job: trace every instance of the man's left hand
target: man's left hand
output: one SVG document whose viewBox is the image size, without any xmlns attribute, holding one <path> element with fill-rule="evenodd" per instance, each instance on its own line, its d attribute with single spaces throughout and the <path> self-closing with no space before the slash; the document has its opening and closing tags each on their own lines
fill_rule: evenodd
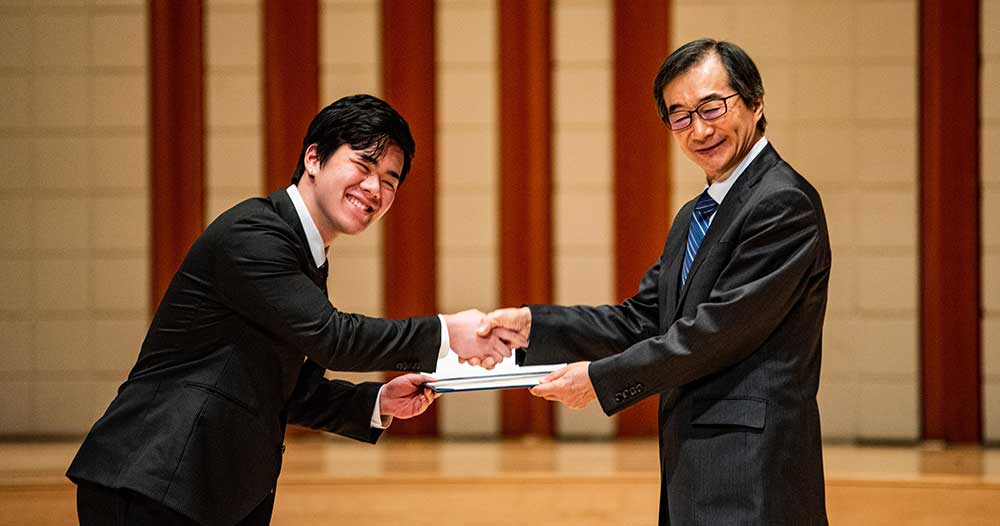
<svg viewBox="0 0 1000 526">
<path fill-rule="evenodd" d="M 379 402 L 381 415 L 404 419 L 416 416 L 424 412 L 438 395 L 429 388 L 421 386 L 435 379 L 425 375 L 412 373 L 399 376 L 394 378 L 384 385 Z"/>
<path fill-rule="evenodd" d="M 541 380 L 540 384 L 530 389 L 531 394 L 548 400 L 561 402 L 571 409 L 582 409 L 597 397 L 589 375 L 589 361 L 571 363 L 564 368 L 551 372 Z"/>
</svg>

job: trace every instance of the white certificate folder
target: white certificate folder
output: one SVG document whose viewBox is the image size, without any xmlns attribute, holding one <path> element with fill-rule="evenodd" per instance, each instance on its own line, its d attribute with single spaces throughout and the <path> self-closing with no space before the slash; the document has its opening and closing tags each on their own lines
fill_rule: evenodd
<svg viewBox="0 0 1000 526">
<path fill-rule="evenodd" d="M 557 364 L 555 365 L 545 365 L 508 368 L 500 372 L 491 373 L 482 369 L 485 373 L 441 378 L 425 385 L 437 393 L 519 388 L 531 387 L 537 385 L 544 376 L 565 366 L 565 364 Z"/>
</svg>

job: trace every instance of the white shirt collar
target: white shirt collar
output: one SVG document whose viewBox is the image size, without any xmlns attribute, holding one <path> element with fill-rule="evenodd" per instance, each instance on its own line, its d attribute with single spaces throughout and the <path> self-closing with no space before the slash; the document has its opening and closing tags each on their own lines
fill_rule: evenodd
<svg viewBox="0 0 1000 526">
<path fill-rule="evenodd" d="M 723 200 L 736 181 L 742 173 L 768 144 L 766 137 L 761 137 L 754 145 L 745 157 L 733 170 L 730 176 L 726 178 L 721 182 L 708 185 L 708 193 L 717 203 L 721 204 Z"/>
<path fill-rule="evenodd" d="M 295 184 L 285 188 L 292 202 L 302 225 L 307 239 L 311 253 L 317 268 L 321 267 L 326 261 L 326 251 L 323 240 L 318 229 L 311 217 L 308 209 Z"/>
</svg>

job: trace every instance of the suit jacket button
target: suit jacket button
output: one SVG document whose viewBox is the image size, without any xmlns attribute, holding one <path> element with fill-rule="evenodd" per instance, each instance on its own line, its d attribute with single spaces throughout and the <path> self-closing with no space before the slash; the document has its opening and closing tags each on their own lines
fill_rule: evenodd
<svg viewBox="0 0 1000 526">
<path fill-rule="evenodd" d="M 396 365 L 396 369 L 399 370 L 400 370 L 404 369 L 404 365 L 402 362 L 398 362 Z"/>
</svg>

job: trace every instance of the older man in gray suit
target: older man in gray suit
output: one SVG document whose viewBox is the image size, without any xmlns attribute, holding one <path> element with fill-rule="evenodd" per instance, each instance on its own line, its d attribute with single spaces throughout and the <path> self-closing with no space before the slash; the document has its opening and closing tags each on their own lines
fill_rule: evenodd
<svg viewBox="0 0 1000 526">
<path fill-rule="evenodd" d="M 821 345 L 831 259 L 827 228 L 820 197 L 814 188 L 780 157 L 765 137 L 763 85 L 755 64 L 743 50 L 728 42 L 701 39 L 682 46 L 667 58 L 655 79 L 654 94 L 659 112 L 681 150 L 706 173 L 706 189 L 683 207 L 674 220 L 661 257 L 647 271 L 636 294 L 619 305 L 565 307 L 540 305 L 494 311 L 480 331 L 497 327 L 514 328 L 531 339 L 523 358 L 527 365 L 581 360 L 549 375 L 532 393 L 579 409 L 596 398 L 609 416 L 652 394 L 660 394 L 661 498 L 660 525 L 826 525 L 820 422 L 816 399 L 820 375 Z"/>
</svg>

